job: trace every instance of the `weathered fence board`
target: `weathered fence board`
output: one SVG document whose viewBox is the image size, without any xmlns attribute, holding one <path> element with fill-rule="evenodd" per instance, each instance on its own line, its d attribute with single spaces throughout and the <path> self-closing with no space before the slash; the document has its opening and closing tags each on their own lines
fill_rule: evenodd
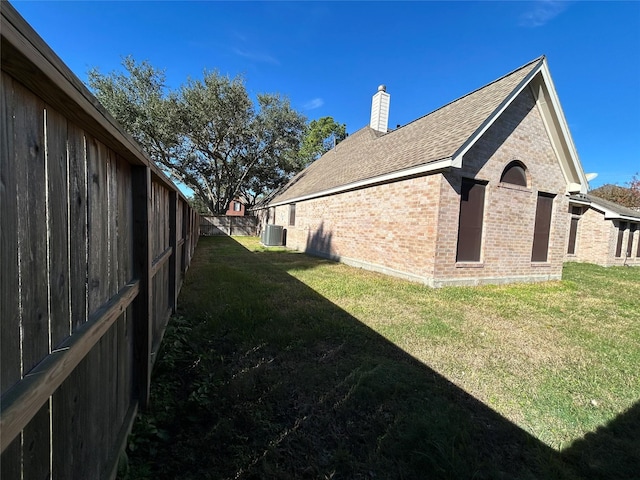
<svg viewBox="0 0 640 480">
<path fill-rule="evenodd" d="M 47 258 L 47 224 L 41 221 L 42 213 L 46 211 L 46 184 L 44 132 L 44 103 L 21 86 L 15 84 L 16 107 L 14 111 L 14 160 L 18 165 L 16 180 L 18 199 L 18 244 L 20 316 L 21 335 L 13 341 L 21 341 L 21 372 L 23 376 L 49 354 Z M 45 472 L 49 470 L 49 404 L 41 407 L 23 431 L 22 450 L 24 474 L 25 478 L 46 478 Z"/>
<path fill-rule="evenodd" d="M 144 407 L 148 403 L 151 367 L 184 275 L 198 239 L 198 215 L 188 207 L 186 199 L 111 118 L 85 88 L 7 2 L 2 2 L 0 109 L 0 259 L 2 263 L 0 302 L 0 359 L 3 368 L 0 377 L 0 475 L 3 480 L 25 478 L 114 478 L 118 459 L 139 406 Z"/>
<path fill-rule="evenodd" d="M 108 266 L 109 258 L 108 254 L 109 250 L 108 223 L 107 168 L 108 154 L 105 146 L 93 138 L 87 141 L 87 166 L 88 188 L 88 310 L 90 314 L 106 301 L 108 297 L 108 287 L 109 273 Z"/>
<path fill-rule="evenodd" d="M 66 146 L 67 132 L 67 123 L 66 119 L 48 106 L 45 110 L 46 134 L 47 195 L 47 219 L 49 236 L 48 243 L 49 270 L 48 274 L 51 329 L 51 347 L 55 347 L 71 334 L 69 295 L 69 272 L 68 199 L 67 150 Z"/>
<path fill-rule="evenodd" d="M 14 122 L 0 121 L 0 246 L 0 276 L 1 280 L 0 303 L 0 338 L 19 339 L 20 319 L 18 291 L 19 280 L 18 261 L 18 249 L 14 246 L 18 244 L 17 187 L 15 182 L 17 166 L 13 156 L 14 146 Z M 0 363 L 2 370 L 0 377 L 0 391 L 4 392 L 20 379 L 20 342 L 2 342 L 0 350 Z M 20 472 L 21 439 L 19 435 L 7 448 L 0 462 L 0 478 L 19 478 Z M 12 78 L 2 72 L 0 83 L 0 118 L 12 118 L 15 108 Z"/>
<path fill-rule="evenodd" d="M 87 237 L 88 229 L 87 225 L 88 217 L 87 209 L 86 154 L 85 136 L 83 131 L 73 124 L 69 124 L 67 131 L 68 137 L 67 141 L 68 151 L 69 177 L 69 217 L 70 287 L 72 331 L 88 319 L 87 301 L 87 266 L 88 246 Z"/>
</svg>

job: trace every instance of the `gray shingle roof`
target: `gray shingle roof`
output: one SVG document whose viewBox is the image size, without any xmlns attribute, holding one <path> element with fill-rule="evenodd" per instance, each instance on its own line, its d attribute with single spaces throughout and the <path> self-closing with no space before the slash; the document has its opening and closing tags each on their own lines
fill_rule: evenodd
<svg viewBox="0 0 640 480">
<path fill-rule="evenodd" d="M 478 129 L 482 126 L 529 74 L 539 66 L 544 57 L 540 57 L 481 88 L 458 99 L 412 122 L 385 134 L 379 133 L 367 126 L 348 137 L 296 176 L 291 181 L 271 203 L 280 203 L 410 168 L 416 167 L 452 157 Z"/>
<path fill-rule="evenodd" d="M 634 218 L 640 220 L 640 212 L 608 200 L 603 199 L 597 196 L 588 194 L 583 194 L 579 195 L 573 195 L 569 198 L 576 200 L 585 201 L 610 211 L 618 215 Z"/>
</svg>

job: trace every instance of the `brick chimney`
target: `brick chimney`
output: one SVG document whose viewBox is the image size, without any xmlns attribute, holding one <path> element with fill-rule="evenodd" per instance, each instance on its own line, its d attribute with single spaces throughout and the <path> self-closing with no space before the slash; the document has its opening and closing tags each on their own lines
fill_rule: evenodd
<svg viewBox="0 0 640 480">
<path fill-rule="evenodd" d="M 375 130 L 386 134 L 388 130 L 388 120 L 389 112 L 390 96 L 386 91 L 386 85 L 380 85 L 376 94 L 372 98 L 372 103 L 370 127 Z"/>
</svg>

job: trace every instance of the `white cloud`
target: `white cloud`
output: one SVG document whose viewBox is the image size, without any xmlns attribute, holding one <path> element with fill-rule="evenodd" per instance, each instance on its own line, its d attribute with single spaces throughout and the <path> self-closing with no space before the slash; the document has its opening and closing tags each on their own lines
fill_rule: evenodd
<svg viewBox="0 0 640 480">
<path fill-rule="evenodd" d="M 324 100 L 321 98 L 314 98 L 303 105 L 304 109 L 309 110 L 311 110 L 319 108 L 324 105 Z"/>
<path fill-rule="evenodd" d="M 568 7 L 568 1 L 548 0 L 536 0 L 532 8 L 521 15 L 520 20 L 520 25 L 526 27 L 534 28 L 543 26 L 566 10 Z"/>
<path fill-rule="evenodd" d="M 263 63 L 267 63 L 275 65 L 280 65 L 279 60 L 271 55 L 259 52 L 252 52 L 235 48 L 234 47 L 233 51 L 236 55 L 255 61 Z"/>
</svg>

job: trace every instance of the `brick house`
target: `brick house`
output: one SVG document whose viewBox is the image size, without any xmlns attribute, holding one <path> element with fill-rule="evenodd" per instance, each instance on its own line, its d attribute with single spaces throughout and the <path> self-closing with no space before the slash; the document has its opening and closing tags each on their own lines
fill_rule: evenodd
<svg viewBox="0 0 640 480">
<path fill-rule="evenodd" d="M 560 279 L 569 231 L 569 194 L 586 193 L 588 185 L 552 82 L 545 56 L 540 57 L 495 81 L 395 130 L 387 130 L 390 98 L 383 85 L 373 97 L 370 125 L 352 134 L 292 179 L 269 203 L 261 213 L 262 221 L 282 225 L 286 230 L 286 247 L 435 286 L 467 285 Z"/>
<path fill-rule="evenodd" d="M 610 266 L 621 265 L 640 266 L 640 212 L 600 198 L 592 195 L 583 194 L 569 196 L 569 211 L 571 219 L 566 258 L 567 261 L 573 261 L 594 263 L 603 266 Z"/>
<path fill-rule="evenodd" d="M 227 210 L 225 215 L 230 216 L 245 216 L 245 204 L 239 199 L 237 198 L 230 202 Z"/>
</svg>

